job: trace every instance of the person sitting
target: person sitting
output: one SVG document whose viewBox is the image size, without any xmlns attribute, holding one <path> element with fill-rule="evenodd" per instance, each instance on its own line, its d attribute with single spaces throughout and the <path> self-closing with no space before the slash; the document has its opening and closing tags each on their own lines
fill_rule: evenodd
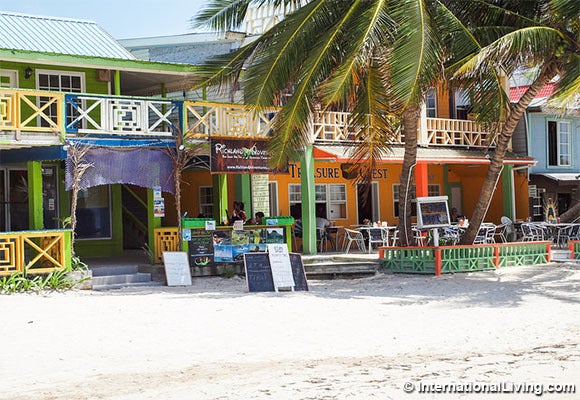
<svg viewBox="0 0 580 400">
<path fill-rule="evenodd" d="M 234 201 L 233 203 L 234 209 L 232 212 L 232 214 L 229 222 L 232 224 L 237 220 L 241 220 L 245 223 L 247 218 L 246 213 L 244 209 L 244 203 L 242 202 Z M 226 212 L 227 214 L 227 209 Z"/>
<path fill-rule="evenodd" d="M 260 211 L 255 213 L 255 217 L 248 222 L 248 224 L 253 225 L 263 225 L 263 223 L 264 213 Z"/>
<path fill-rule="evenodd" d="M 458 212 L 457 208 L 453 207 L 451 211 L 450 217 L 450 221 L 451 223 L 455 223 L 459 222 L 459 219 Z"/>
</svg>

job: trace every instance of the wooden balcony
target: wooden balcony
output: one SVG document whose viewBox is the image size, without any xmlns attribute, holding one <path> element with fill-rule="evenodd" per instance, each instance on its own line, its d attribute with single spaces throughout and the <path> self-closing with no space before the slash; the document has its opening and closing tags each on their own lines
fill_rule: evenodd
<svg viewBox="0 0 580 400">
<path fill-rule="evenodd" d="M 48 92 L 40 91 L 0 89 L 0 148 L 41 146 L 62 144 L 66 139 L 85 138 L 95 139 L 106 138 L 123 139 L 123 144 L 130 146 L 133 139 L 149 139 L 170 140 L 182 132 L 187 143 L 207 142 L 211 137 L 248 138 L 266 138 L 270 135 L 278 108 L 269 108 L 256 113 L 246 106 L 238 104 L 182 101 L 163 99 Z M 492 135 L 473 121 L 435 118 L 428 118 L 419 124 L 418 136 L 420 145 L 466 148 L 485 148 L 495 145 Z M 310 137 L 313 143 L 346 145 L 354 143 L 365 135 L 361 128 L 351 124 L 349 112 L 313 112 Z M 404 136 L 399 132 L 394 136 L 392 144 L 403 144 Z"/>
</svg>

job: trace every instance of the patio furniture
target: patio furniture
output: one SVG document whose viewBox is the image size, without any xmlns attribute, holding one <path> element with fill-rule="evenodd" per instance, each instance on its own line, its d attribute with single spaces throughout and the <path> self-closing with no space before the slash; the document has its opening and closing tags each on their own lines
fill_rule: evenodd
<svg viewBox="0 0 580 400">
<path fill-rule="evenodd" d="M 368 251 L 370 254 L 373 244 L 379 244 L 384 246 L 388 246 L 388 229 L 385 227 L 373 227 L 368 229 Z"/>
<path fill-rule="evenodd" d="M 488 244 L 495 243 L 495 238 L 494 238 L 496 231 L 496 225 L 489 223 L 483 223 L 480 227 L 473 244 Z"/>
<path fill-rule="evenodd" d="M 361 251 L 365 252 L 366 250 L 364 241 L 364 237 L 361 231 L 354 230 L 345 228 L 345 237 L 346 245 L 345 252 L 347 255 L 349 251 L 352 244 L 355 243 Z"/>
<path fill-rule="evenodd" d="M 513 223 L 510 218 L 505 216 L 501 216 L 501 224 L 496 227 L 496 236 L 500 236 L 499 237 L 503 243 L 509 242 L 514 240 L 515 228 Z"/>
<path fill-rule="evenodd" d="M 522 241 L 538 241 L 543 240 L 543 233 L 541 229 L 535 224 L 531 223 L 522 223 L 521 226 L 522 233 L 523 237 L 522 236 Z"/>
</svg>

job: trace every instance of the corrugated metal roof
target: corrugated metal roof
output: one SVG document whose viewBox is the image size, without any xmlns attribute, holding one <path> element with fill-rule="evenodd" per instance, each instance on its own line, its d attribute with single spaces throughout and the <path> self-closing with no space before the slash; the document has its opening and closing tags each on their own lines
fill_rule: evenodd
<svg viewBox="0 0 580 400">
<path fill-rule="evenodd" d="M 7 49 L 73 55 L 77 55 L 131 60 L 135 60 L 135 57 L 102 28 L 92 21 L 30 15 L 0 11 L 0 48 Z"/>
</svg>

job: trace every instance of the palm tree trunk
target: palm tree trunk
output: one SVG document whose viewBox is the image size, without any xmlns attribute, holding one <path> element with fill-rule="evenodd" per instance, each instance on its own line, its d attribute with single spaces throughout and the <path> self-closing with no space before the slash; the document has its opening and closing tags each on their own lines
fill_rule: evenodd
<svg viewBox="0 0 580 400">
<path fill-rule="evenodd" d="M 495 150 L 491 156 L 491 163 L 481 190 L 480 196 L 470 219 L 470 223 L 468 228 L 462 237 L 460 244 L 473 244 L 479 228 L 485 217 L 501 173 L 503 169 L 503 163 L 509 142 L 518 123 L 530 103 L 539 91 L 547 83 L 557 74 L 558 70 L 557 63 L 551 61 L 546 63 L 543 69 L 532 84 L 518 102 L 511 110 L 507 119 L 503 125 L 499 134 Z"/>
<path fill-rule="evenodd" d="M 411 221 L 412 212 L 411 205 L 411 190 L 412 184 L 411 179 L 413 175 L 413 169 L 416 164 L 417 150 L 417 134 L 418 122 L 420 115 L 420 107 L 414 107 L 405 109 L 403 116 L 403 124 L 402 128 L 405 136 L 405 149 L 402 169 L 400 177 L 399 204 L 399 238 L 401 246 L 408 246 L 413 244 L 413 239 Z"/>
<path fill-rule="evenodd" d="M 576 222 L 580 217 L 580 201 L 578 201 L 574 206 L 569 209 L 564 213 L 560 215 L 561 222 L 566 223 Z"/>
</svg>

